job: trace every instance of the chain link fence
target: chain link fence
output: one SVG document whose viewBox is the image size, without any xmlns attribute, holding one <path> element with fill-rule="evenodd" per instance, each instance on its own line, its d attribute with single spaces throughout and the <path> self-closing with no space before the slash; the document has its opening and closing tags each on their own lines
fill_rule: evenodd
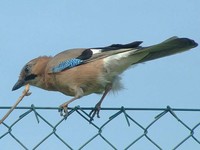
<svg viewBox="0 0 200 150">
<path fill-rule="evenodd" d="M 80 150 L 85 149 L 92 149 L 92 147 L 98 149 L 115 149 L 113 150 L 122 149 L 146 149 L 151 150 L 174 149 L 200 149 L 200 109 L 179 109 L 168 106 L 165 108 L 102 108 L 100 114 L 102 118 L 90 122 L 90 116 L 88 115 L 92 108 L 86 107 L 85 108 L 77 106 L 73 108 L 69 108 L 69 116 L 66 118 L 61 117 L 54 111 L 58 111 L 58 107 L 36 107 L 32 104 L 31 107 L 17 107 L 8 119 L 0 125 L 0 147 L 3 148 L 14 147 L 17 149 L 26 149 L 24 150 L 33 149 L 46 149 L 44 148 L 53 149 L 71 149 L 69 150 L 78 149 Z M 1 112 L 7 111 L 11 107 L 0 107 Z M 55 142 L 55 147 L 51 145 Z"/>
</svg>

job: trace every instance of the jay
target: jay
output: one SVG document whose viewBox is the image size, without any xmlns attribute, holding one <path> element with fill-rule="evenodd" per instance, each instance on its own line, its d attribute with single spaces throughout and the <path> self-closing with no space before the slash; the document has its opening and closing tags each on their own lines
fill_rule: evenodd
<svg viewBox="0 0 200 150">
<path fill-rule="evenodd" d="M 115 44 L 105 47 L 72 49 L 64 51 L 58 54 L 53 57 L 43 56 L 36 58 L 28 62 L 22 69 L 19 78 L 17 82 L 12 89 L 14 91 L 27 84 L 28 84 L 50 91 L 58 91 L 73 98 L 66 102 L 60 105 L 60 114 L 66 116 L 68 112 L 67 108 L 70 103 L 84 96 L 94 93 L 103 94 L 101 98 L 94 108 L 90 113 L 91 118 L 92 120 L 96 114 L 98 118 L 102 102 L 107 94 L 111 90 L 119 90 L 121 86 L 120 79 L 120 74 L 124 72 L 128 68 L 136 64 L 141 63 L 163 57 L 178 53 L 183 52 L 192 48 L 196 47 L 198 44 L 194 41 L 187 38 L 183 38 L 173 37 L 159 44 L 147 47 L 140 47 L 141 41 L 137 41 L 127 44 Z"/>
</svg>

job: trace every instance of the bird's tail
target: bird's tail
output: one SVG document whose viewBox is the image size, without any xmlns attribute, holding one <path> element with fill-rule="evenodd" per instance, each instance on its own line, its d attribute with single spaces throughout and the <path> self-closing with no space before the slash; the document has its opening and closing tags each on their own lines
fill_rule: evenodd
<svg viewBox="0 0 200 150">
<path fill-rule="evenodd" d="M 152 60 L 167 56 L 182 52 L 183 52 L 190 49 L 195 47 L 199 45 L 193 40 L 187 38 L 183 38 L 173 37 L 159 44 L 148 47 L 144 47 L 135 53 L 136 55 L 142 53 L 147 53 L 147 55 L 143 58 L 137 62 L 133 63 L 135 64 Z"/>
</svg>

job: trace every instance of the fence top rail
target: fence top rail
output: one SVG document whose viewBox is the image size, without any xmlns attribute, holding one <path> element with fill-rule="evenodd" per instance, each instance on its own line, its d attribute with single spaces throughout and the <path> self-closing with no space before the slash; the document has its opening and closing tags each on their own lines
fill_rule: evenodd
<svg viewBox="0 0 200 150">
<path fill-rule="evenodd" d="M 168 106 L 165 108 L 141 108 L 143 107 L 139 108 L 132 108 L 128 107 L 130 108 L 125 107 L 121 106 L 123 107 L 104 107 L 100 109 L 103 110 L 122 110 L 122 109 L 127 111 L 131 110 L 129 111 L 161 111 L 168 110 L 169 108 L 174 111 L 195 111 L 200 112 L 200 109 L 196 108 L 172 108 Z M 30 106 L 21 106 L 14 108 L 17 109 L 34 109 L 51 110 L 56 110 L 60 108 L 58 107 L 39 107 L 33 105 L 33 104 Z M 84 107 L 76 106 L 74 107 L 70 107 L 67 109 L 71 110 L 77 108 L 75 109 L 90 110 L 94 109 L 94 107 Z M 0 109 L 9 109 L 12 107 L 10 106 L 0 106 Z"/>
</svg>

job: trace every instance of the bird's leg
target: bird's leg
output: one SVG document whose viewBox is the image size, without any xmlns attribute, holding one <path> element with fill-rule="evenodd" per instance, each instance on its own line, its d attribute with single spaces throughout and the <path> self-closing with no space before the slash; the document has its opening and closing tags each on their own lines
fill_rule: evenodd
<svg viewBox="0 0 200 150">
<path fill-rule="evenodd" d="M 90 121 L 92 121 L 96 114 L 98 118 L 100 118 L 99 114 L 101 107 L 101 105 L 105 97 L 111 89 L 112 87 L 112 85 L 110 84 L 106 86 L 105 91 L 103 94 L 103 95 L 100 100 L 95 106 L 93 110 L 89 113 L 90 118 L 91 116 Z"/>
<path fill-rule="evenodd" d="M 75 89 L 76 93 L 75 97 L 68 101 L 59 106 L 60 109 L 58 110 L 60 113 L 60 115 L 65 117 L 68 116 L 68 104 L 78 99 L 84 95 L 82 88 L 77 88 Z"/>
<path fill-rule="evenodd" d="M 59 106 L 59 110 L 58 110 L 60 113 L 60 115 L 65 117 L 68 116 L 68 104 L 72 102 L 77 99 L 79 98 L 75 97 L 70 100 L 66 102 Z"/>
</svg>

